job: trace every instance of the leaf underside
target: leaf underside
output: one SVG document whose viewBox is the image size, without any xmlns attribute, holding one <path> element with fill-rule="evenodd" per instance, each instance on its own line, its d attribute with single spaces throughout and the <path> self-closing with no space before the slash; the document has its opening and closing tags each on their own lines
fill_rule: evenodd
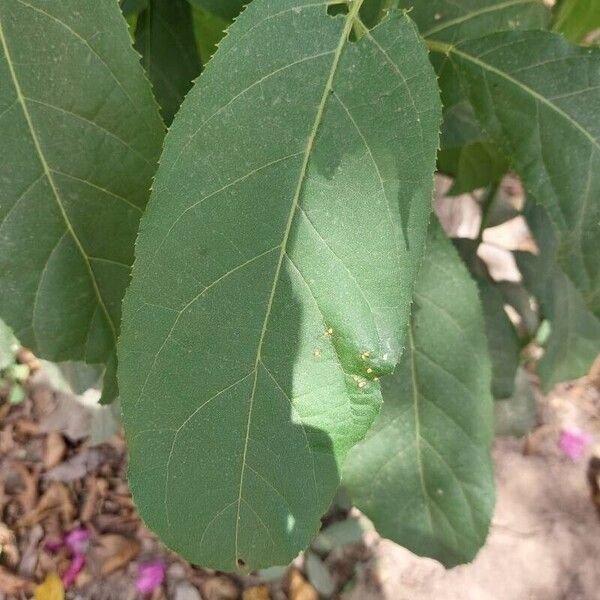
<svg viewBox="0 0 600 600">
<path fill-rule="evenodd" d="M 494 502 L 494 490 L 490 450 L 492 435 L 491 371 L 477 289 L 456 252 L 438 224 L 434 221 L 416 287 L 406 349 L 393 376 L 385 378 L 382 383 L 384 403 L 381 413 L 366 438 L 349 453 L 344 469 L 344 481 L 356 506 L 372 520 L 379 533 L 418 554 L 435 558 L 448 567 L 472 560 L 486 538 Z"/>
<path fill-rule="evenodd" d="M 22 342 L 42 357 L 57 361 L 71 359 L 103 364 L 114 359 L 123 295 L 128 284 L 138 223 L 147 199 L 162 140 L 163 128 L 149 85 L 133 49 L 117 3 L 75 0 L 3 0 L 0 4 L 0 242 L 0 315 L 10 324 Z"/>
<path fill-rule="evenodd" d="M 600 50 L 574 47 L 558 35 L 547 32 L 505 32 L 466 42 L 448 51 L 468 87 L 470 99 L 484 128 L 513 160 L 514 167 L 523 180 L 529 196 L 545 206 L 561 234 L 560 262 L 593 311 L 600 315 L 600 201 L 600 120 Z"/>
<path fill-rule="evenodd" d="M 406 16 L 397 11 L 355 43 L 347 40 L 360 2 L 353 4 L 349 15 L 328 16 L 326 3 L 303 3 L 298 0 L 256 0 L 239 16 L 182 106 L 167 137 L 151 201 L 142 222 L 132 283 L 125 300 L 119 376 L 130 456 L 130 483 L 142 516 L 169 546 L 196 563 L 225 570 L 285 564 L 310 542 L 339 482 L 338 468 L 350 447 L 364 436 L 376 415 L 382 398 L 376 376 L 390 372 L 398 360 L 418 262 L 422 254 L 430 210 L 440 111 L 434 75 L 415 27 Z"/>
</svg>

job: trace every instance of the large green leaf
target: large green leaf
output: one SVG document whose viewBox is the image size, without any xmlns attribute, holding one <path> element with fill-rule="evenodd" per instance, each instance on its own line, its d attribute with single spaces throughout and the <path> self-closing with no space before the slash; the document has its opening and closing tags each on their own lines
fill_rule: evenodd
<svg viewBox="0 0 600 600">
<path fill-rule="evenodd" d="M 210 13 L 227 21 L 232 21 L 241 12 L 244 7 L 249 4 L 251 0 L 189 0 L 190 3 L 209 12 Z"/>
<path fill-rule="evenodd" d="M 21 341 L 41 356 L 54 360 L 80 359 L 100 364 L 113 359 L 120 321 L 122 297 L 127 286 L 139 219 L 146 203 L 163 136 L 163 128 L 149 85 L 133 49 L 118 3 L 92 0 L 2 0 L 0 7 L 0 273 L 0 314 L 14 330 Z"/>
<path fill-rule="evenodd" d="M 545 345 L 545 353 L 537 366 L 543 389 L 548 392 L 557 383 L 577 378 L 585 375 L 600 352 L 600 320 L 589 311 L 581 295 L 557 265 L 556 256 L 558 248 L 558 243 L 553 225 L 542 207 L 529 207 L 526 213 L 528 223 L 536 239 L 540 252 L 539 256 L 524 252 L 515 252 L 518 265 L 522 273 L 526 285 L 537 298 L 546 319 L 550 322 L 551 332 Z"/>
<path fill-rule="evenodd" d="M 456 181 L 452 194 L 463 193 L 499 180 L 508 170 L 508 162 L 496 146 L 491 144 L 477 122 L 452 63 L 443 55 L 432 54 L 431 58 L 438 74 L 444 109 L 444 120 L 442 128 L 440 162 L 439 168 L 445 173 L 454 177 Z M 427 2 L 416 2 L 412 0 L 402 0 L 401 4 L 407 8 L 414 5 L 411 15 L 426 39 L 455 44 L 498 31 L 518 29 L 543 29 L 548 22 L 550 13 L 541 0 L 462 0 L 458 2 L 450 0 L 431 0 Z"/>
<path fill-rule="evenodd" d="M 414 0 L 401 0 L 400 4 L 408 9 L 412 7 L 411 14 L 422 34 L 427 40 L 443 42 L 449 44 L 456 44 L 499 31 L 537 29 L 544 28 L 549 19 L 550 13 L 541 0 L 459 0 L 431 0 L 427 2 L 414 2 Z M 439 76 L 445 114 L 454 107 L 464 101 L 465 97 L 460 81 L 454 70 L 452 62 L 442 55 L 432 55 L 431 59 L 435 66 Z M 484 135 L 480 132 L 472 141 L 482 141 Z M 463 111 L 468 107 L 463 106 Z"/>
<path fill-rule="evenodd" d="M 600 201 L 600 82 L 600 49 L 585 49 L 571 45 L 560 36 L 549 32 L 505 32 L 453 46 L 432 43 L 436 50 L 446 53 L 459 70 L 469 90 L 470 99 L 485 129 L 513 160 L 530 196 L 544 205 L 561 232 L 560 262 L 594 312 L 600 315 Z"/>
<path fill-rule="evenodd" d="M 558 32 L 562 33 L 569 39 L 576 42 L 580 41 L 589 33 L 600 28 L 600 2 L 597 0 L 560 0 L 555 8 L 556 14 L 553 24 L 553 29 Z"/>
<path fill-rule="evenodd" d="M 200 64 L 197 50 L 190 6 L 187 0 L 150 0 L 147 9 L 138 17 L 135 35 L 135 47 L 142 56 L 142 63 L 148 74 L 166 124 L 170 125 L 174 116 L 191 86 L 193 81 L 200 73 Z"/>
<path fill-rule="evenodd" d="M 348 40 L 360 2 L 353 3 L 348 15 L 328 16 L 327 4 L 293 0 L 256 0 L 238 17 L 182 106 L 169 133 L 137 246 L 133 280 L 125 300 L 119 376 L 130 455 L 130 483 L 142 516 L 170 547 L 197 563 L 222 569 L 253 568 L 288 562 L 309 542 L 338 485 L 338 468 L 349 448 L 367 432 L 382 401 L 377 376 L 391 371 L 398 359 L 430 210 L 440 111 L 434 74 L 417 31 L 407 16 L 397 11 L 355 43 Z"/>
<path fill-rule="evenodd" d="M 472 560 L 486 538 L 494 503 L 494 491 L 490 450 L 493 429 L 490 367 L 482 314 L 476 286 L 460 259 L 438 225 L 434 223 L 416 288 L 407 346 L 394 375 L 382 381 L 384 404 L 380 415 L 365 440 L 350 452 L 344 470 L 344 481 L 355 503 L 373 522 L 380 533 L 416 553 L 435 558 L 448 566 Z"/>
</svg>

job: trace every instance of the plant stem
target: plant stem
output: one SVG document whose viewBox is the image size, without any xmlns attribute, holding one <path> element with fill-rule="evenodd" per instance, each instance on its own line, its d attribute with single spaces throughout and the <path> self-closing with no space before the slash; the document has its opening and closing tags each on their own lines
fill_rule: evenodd
<svg viewBox="0 0 600 600">
<path fill-rule="evenodd" d="M 453 45 L 442 42 L 433 40 L 425 40 L 428 47 L 430 51 L 435 52 L 442 53 L 447 55 L 450 54 L 453 49 Z"/>
<path fill-rule="evenodd" d="M 481 200 L 481 205 L 482 215 L 479 233 L 477 239 L 480 244 L 483 237 L 483 231 L 487 228 L 491 211 L 499 194 L 498 193 L 500 185 L 499 182 L 494 182 L 488 186 Z"/>
</svg>

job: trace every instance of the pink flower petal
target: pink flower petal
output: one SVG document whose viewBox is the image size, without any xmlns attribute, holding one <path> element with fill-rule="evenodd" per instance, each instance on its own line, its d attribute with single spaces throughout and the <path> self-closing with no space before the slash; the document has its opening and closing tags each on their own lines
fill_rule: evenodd
<svg viewBox="0 0 600 600">
<path fill-rule="evenodd" d="M 75 556 L 85 554 L 88 547 L 90 535 L 88 530 L 84 528 L 80 528 L 73 530 L 65 536 L 64 541 L 65 543 L 70 549 Z"/>
<path fill-rule="evenodd" d="M 85 564 L 86 559 L 83 554 L 75 554 L 73 559 L 70 564 L 67 570 L 62 577 L 63 584 L 66 588 L 71 586 L 74 582 L 80 572 L 83 568 Z"/>
<path fill-rule="evenodd" d="M 64 541 L 62 540 L 47 540 L 44 545 L 44 549 L 49 552 L 52 553 L 57 553 L 64 545 Z"/>
<path fill-rule="evenodd" d="M 148 594 L 152 592 L 161 585 L 165 577 L 166 567 L 165 563 L 160 559 L 152 561 L 138 564 L 138 573 L 136 581 L 136 587 L 139 592 L 143 594 Z"/>
<path fill-rule="evenodd" d="M 577 462 L 583 457 L 588 446 L 592 443 L 593 439 L 591 435 L 578 429 L 572 428 L 574 429 L 567 429 L 562 431 L 559 441 L 559 447 L 573 462 Z"/>
</svg>

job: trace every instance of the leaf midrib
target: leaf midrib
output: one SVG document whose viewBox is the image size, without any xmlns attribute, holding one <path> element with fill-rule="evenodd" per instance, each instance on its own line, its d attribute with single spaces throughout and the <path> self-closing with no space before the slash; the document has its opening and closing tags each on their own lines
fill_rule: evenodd
<svg viewBox="0 0 600 600">
<path fill-rule="evenodd" d="M 352 25 L 364 0 L 354 0 L 349 10 L 338 44 L 334 53 L 331 67 L 307 143 L 297 185 L 285 228 L 271 290 L 258 342 L 254 366 L 254 379 L 249 404 L 238 496 L 235 535 L 235 559 L 236 565 L 240 565 L 239 544 L 239 535 L 240 513 L 249 438 L 251 421 L 258 377 L 258 368 L 261 361 L 261 352 L 274 299 L 284 258 L 287 251 L 287 243 L 291 232 L 295 214 L 298 207 L 311 155 L 322 120 L 333 83 L 341 57 L 351 31 Z"/>
<path fill-rule="evenodd" d="M 6 61 L 17 96 L 18 101 L 21 106 L 33 143 L 44 173 L 47 179 L 66 227 L 82 257 L 90 278 L 98 303 L 105 317 L 110 329 L 115 343 L 117 338 L 115 327 L 100 292 L 96 278 L 85 250 L 74 229 L 63 204 L 50 168 L 43 153 L 39 139 L 33 125 L 33 122 L 22 91 L 11 56 L 3 29 L 1 16 L 0 19 L 0 43 L 3 49 Z"/>
</svg>

